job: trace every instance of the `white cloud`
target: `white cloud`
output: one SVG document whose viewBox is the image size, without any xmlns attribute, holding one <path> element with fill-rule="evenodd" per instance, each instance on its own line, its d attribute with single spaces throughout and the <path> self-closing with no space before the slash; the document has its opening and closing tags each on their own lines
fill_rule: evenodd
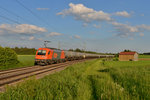
<svg viewBox="0 0 150 100">
<path fill-rule="evenodd" d="M 140 32 L 149 31 L 150 31 L 150 26 L 142 24 L 142 25 L 131 26 L 131 25 L 119 23 L 117 22 L 112 22 L 111 24 L 113 25 L 117 32 L 117 35 L 121 37 L 130 37 L 131 35 L 131 37 L 138 33 L 141 35 L 139 36 L 144 36 L 144 34 Z"/>
<path fill-rule="evenodd" d="M 114 20 L 110 17 L 114 15 L 117 16 L 129 17 L 132 15 L 130 14 L 126 11 L 120 11 L 119 13 L 119 11 L 115 13 L 107 13 L 101 10 L 97 11 L 91 8 L 89 8 L 85 6 L 82 4 L 75 4 L 71 3 L 69 4 L 70 8 L 64 10 L 58 13 L 57 14 L 57 15 L 68 16 L 73 16 L 76 20 L 80 20 L 85 22 L 86 23 L 94 21 L 100 21 L 98 22 L 105 21 L 111 21 Z"/>
<path fill-rule="evenodd" d="M 93 27 L 97 28 L 101 28 L 101 25 L 98 25 L 94 24 Z"/>
<path fill-rule="evenodd" d="M 82 38 L 78 35 L 74 35 L 74 38 L 78 39 Z"/>
<path fill-rule="evenodd" d="M 1 29 L 0 34 L 9 34 L 7 33 L 12 34 L 34 34 L 46 32 L 48 31 L 44 28 L 33 25 L 25 24 L 1 24 L 0 27 L 0 31 Z"/>
<path fill-rule="evenodd" d="M 70 8 L 68 9 L 66 9 L 61 12 L 57 13 L 57 15 L 59 15 L 68 16 L 66 15 L 75 16 L 73 17 L 77 20 L 81 20 L 85 22 L 98 21 L 110 21 L 112 20 L 110 16 L 111 15 L 102 11 L 95 11 L 94 9 L 85 7 L 83 4 L 75 4 L 71 3 L 69 4 Z"/>
<path fill-rule="evenodd" d="M 49 10 L 49 8 L 35 8 L 38 10 Z"/>
<path fill-rule="evenodd" d="M 51 37 L 52 36 L 60 36 L 64 34 L 56 32 L 52 32 L 49 34 L 47 35 Z"/>
<path fill-rule="evenodd" d="M 149 30 L 150 32 L 150 26 L 143 24 L 142 25 L 138 25 L 137 27 L 142 30 Z"/>
<path fill-rule="evenodd" d="M 110 17 L 115 16 L 117 16 L 130 17 L 132 13 L 133 12 L 129 13 L 126 11 L 120 11 L 112 13 L 107 13 L 101 10 L 97 11 L 91 8 L 89 8 L 85 6 L 82 4 L 76 4 L 70 3 L 68 9 L 64 9 L 64 10 L 58 13 L 57 14 L 57 15 L 68 16 L 73 16 L 75 20 L 79 20 L 83 21 L 83 25 L 84 27 L 91 22 L 96 22 L 94 21 L 99 22 L 105 21 L 112 24 L 115 29 L 117 33 L 117 36 L 124 37 L 132 37 L 136 35 L 137 33 L 140 34 L 138 33 L 143 33 L 145 31 L 150 31 L 150 26 L 144 24 L 142 25 L 137 25 L 133 26 L 129 24 L 124 24 L 116 22 L 115 21 L 115 20 Z M 102 26 L 94 24 L 93 27 L 99 28 Z"/>
<path fill-rule="evenodd" d="M 27 40 L 25 41 L 31 40 L 29 41 L 34 40 L 42 41 L 44 39 L 40 38 L 36 38 L 35 36 L 29 36 L 31 37 L 27 36 L 23 36 L 19 38 L 22 40 Z"/>
<path fill-rule="evenodd" d="M 112 24 L 116 30 L 117 31 L 117 35 L 121 37 L 125 37 L 134 36 L 135 31 L 136 32 L 139 32 L 138 28 L 136 27 L 125 24 L 118 23 L 116 22 L 112 22 Z"/>
<path fill-rule="evenodd" d="M 33 36 L 29 37 L 29 40 L 34 40 L 35 38 L 36 37 Z"/>
<path fill-rule="evenodd" d="M 116 12 L 115 15 L 120 16 L 126 17 L 130 17 L 131 16 L 128 12 L 124 11 L 120 12 Z"/>
</svg>

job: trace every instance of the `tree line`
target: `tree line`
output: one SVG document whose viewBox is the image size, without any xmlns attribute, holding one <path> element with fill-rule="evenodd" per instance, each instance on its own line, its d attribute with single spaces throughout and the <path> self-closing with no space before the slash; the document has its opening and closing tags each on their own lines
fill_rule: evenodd
<svg viewBox="0 0 150 100">
<path fill-rule="evenodd" d="M 20 47 L 15 47 L 10 49 L 14 50 L 18 55 L 35 55 L 37 50 L 38 49 L 32 48 L 22 47 L 18 48 Z M 77 48 L 75 49 L 69 49 L 69 51 L 79 52 L 84 53 L 98 54 L 105 54 L 103 53 L 99 53 L 92 51 L 86 51 L 82 49 Z M 112 53 L 108 53 L 106 54 L 110 54 Z"/>
<path fill-rule="evenodd" d="M 20 47 L 16 47 L 14 48 L 10 48 L 13 50 L 19 55 L 35 55 L 37 50 L 34 48 L 21 47 L 19 48 Z"/>
<path fill-rule="evenodd" d="M 75 49 L 69 49 L 69 51 L 79 52 L 84 53 L 97 54 L 103 54 L 112 55 L 112 53 L 100 53 L 92 51 L 86 51 L 82 49 L 77 48 Z"/>
<path fill-rule="evenodd" d="M 146 53 L 143 53 L 143 55 L 150 55 L 150 52 Z"/>
<path fill-rule="evenodd" d="M 10 49 L 14 50 L 12 51 L 15 51 L 17 55 L 35 55 L 37 50 L 38 49 L 33 48 L 23 47 L 15 47 Z M 69 51 L 78 52 L 84 53 L 97 54 L 102 54 L 113 55 L 113 53 L 100 53 L 92 51 L 86 51 L 82 49 L 77 48 L 75 49 L 69 49 Z"/>
</svg>

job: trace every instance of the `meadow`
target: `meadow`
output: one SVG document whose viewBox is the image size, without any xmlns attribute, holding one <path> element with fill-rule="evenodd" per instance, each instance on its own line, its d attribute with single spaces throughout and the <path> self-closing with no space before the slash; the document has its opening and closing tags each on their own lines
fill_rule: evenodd
<svg viewBox="0 0 150 100">
<path fill-rule="evenodd" d="M 0 70 L 14 69 L 15 68 L 24 67 L 33 66 L 34 64 L 35 55 L 18 55 L 18 59 L 19 63 L 15 65 L 11 64 L 13 65 L 5 66 L 0 66 Z"/>
<path fill-rule="evenodd" d="M 19 85 L 12 87 L 7 87 L 7 91 L 3 93 L 0 94 L 0 100 L 150 100 L 150 61 L 127 62 L 111 61 L 107 61 L 99 59 L 95 60 L 93 60 L 73 65 L 60 72 L 54 73 L 56 74 L 49 75 L 41 79 L 37 80 L 33 77 L 31 79 L 19 84 Z"/>
<path fill-rule="evenodd" d="M 24 66 L 33 66 L 34 64 L 35 55 L 18 55 L 18 59 L 20 63 Z"/>
<path fill-rule="evenodd" d="M 150 55 L 139 55 L 139 58 L 150 58 Z"/>
</svg>

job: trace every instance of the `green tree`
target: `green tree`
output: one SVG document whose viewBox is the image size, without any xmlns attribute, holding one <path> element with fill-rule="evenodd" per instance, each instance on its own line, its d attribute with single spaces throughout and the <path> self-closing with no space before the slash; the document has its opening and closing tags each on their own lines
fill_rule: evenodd
<svg viewBox="0 0 150 100">
<path fill-rule="evenodd" d="M 129 50 L 125 49 L 124 52 L 131 52 L 131 50 Z"/>
<path fill-rule="evenodd" d="M 21 47 L 21 48 L 16 47 L 11 49 L 13 50 L 19 55 L 35 55 L 36 51 L 36 49 L 34 48 Z"/>
<path fill-rule="evenodd" d="M 17 58 L 17 54 L 15 53 L 16 52 L 11 49 L 12 48 L 7 47 L 3 48 L 4 47 L 0 47 L 0 66 L 5 66 L 17 64 L 19 62 Z"/>
</svg>

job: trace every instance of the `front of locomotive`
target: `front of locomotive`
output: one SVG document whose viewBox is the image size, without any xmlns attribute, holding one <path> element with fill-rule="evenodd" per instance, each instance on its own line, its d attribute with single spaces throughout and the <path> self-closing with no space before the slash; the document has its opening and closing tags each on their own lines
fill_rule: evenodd
<svg viewBox="0 0 150 100">
<path fill-rule="evenodd" d="M 51 49 L 47 48 L 39 48 L 36 53 L 35 59 L 35 63 L 33 64 L 38 65 L 45 65 L 50 64 L 52 58 L 51 55 L 53 51 Z"/>
</svg>

